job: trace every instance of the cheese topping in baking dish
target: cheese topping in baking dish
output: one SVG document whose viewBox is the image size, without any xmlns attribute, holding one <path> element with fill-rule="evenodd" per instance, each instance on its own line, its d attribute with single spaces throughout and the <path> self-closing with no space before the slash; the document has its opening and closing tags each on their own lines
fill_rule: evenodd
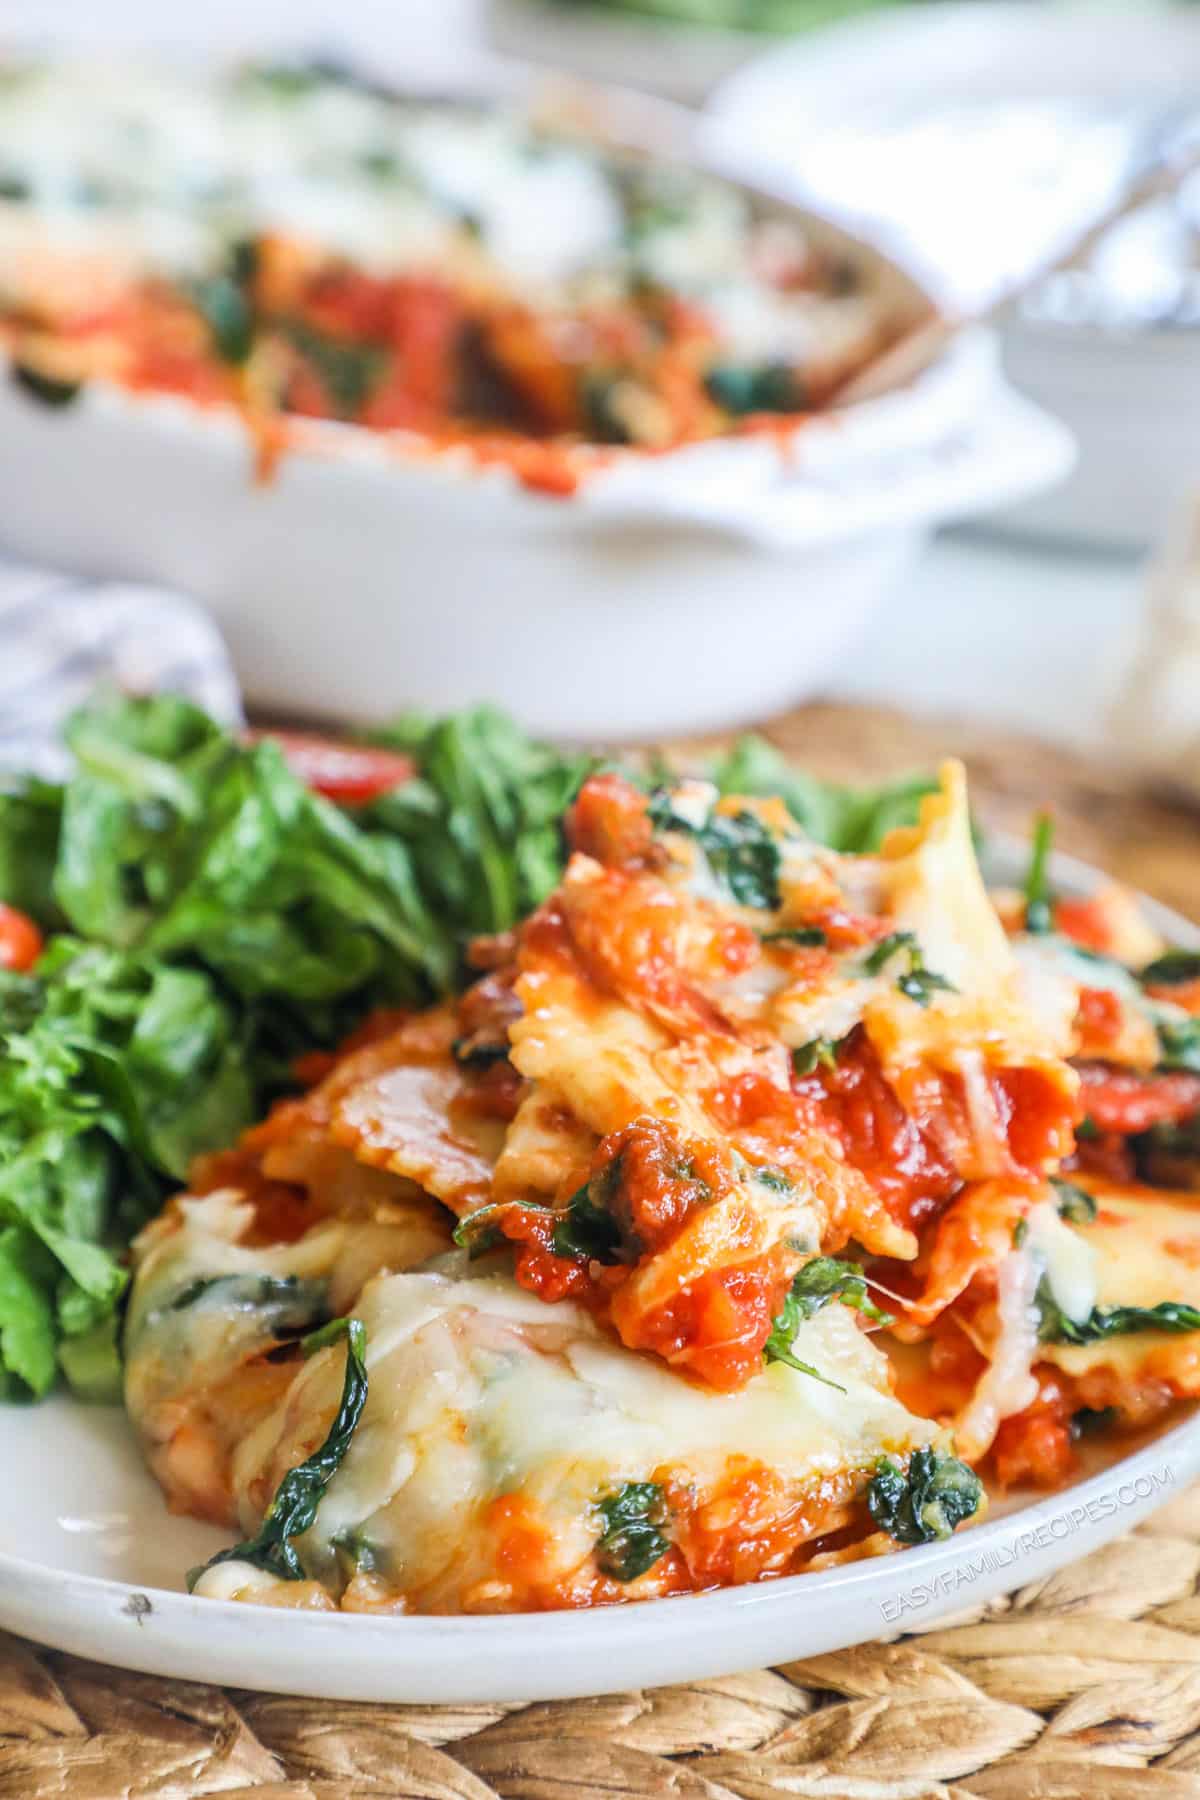
<svg viewBox="0 0 1200 1800">
<path fill-rule="evenodd" d="M 61 61 L 0 68 L 0 339 L 27 394 L 63 406 L 89 377 L 238 408 L 261 436 L 264 456 L 278 447 L 285 418 L 325 418 L 489 451 L 543 442 L 664 448 L 817 408 L 916 321 L 921 305 L 866 255 L 715 178 L 617 150 L 564 124 L 553 128 L 508 105 L 402 98 L 331 64 L 248 67 L 208 76 L 186 70 Z M 508 459 L 533 486 L 569 491 L 573 466 L 546 456 Z"/>
</svg>

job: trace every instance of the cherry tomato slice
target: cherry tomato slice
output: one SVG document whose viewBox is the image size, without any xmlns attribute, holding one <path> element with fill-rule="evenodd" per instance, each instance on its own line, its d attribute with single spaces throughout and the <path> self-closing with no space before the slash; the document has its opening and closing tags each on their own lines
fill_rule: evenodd
<svg viewBox="0 0 1200 1800">
<path fill-rule="evenodd" d="M 415 774 L 415 765 L 409 757 L 387 750 L 341 742 L 312 734 L 284 731 L 254 731 L 246 734 L 248 743 L 271 741 L 278 745 L 291 769 L 309 788 L 342 805 L 350 807 L 364 805 L 383 794 L 405 784 Z"/>
<path fill-rule="evenodd" d="M 0 902 L 0 967 L 22 973 L 32 968 L 41 954 L 43 946 L 43 936 L 35 924 L 24 912 Z"/>
</svg>

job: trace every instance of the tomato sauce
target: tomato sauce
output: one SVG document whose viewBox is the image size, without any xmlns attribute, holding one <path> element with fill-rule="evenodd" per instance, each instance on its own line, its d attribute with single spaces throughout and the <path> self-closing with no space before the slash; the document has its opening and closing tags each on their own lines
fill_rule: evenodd
<svg viewBox="0 0 1200 1800">
<path fill-rule="evenodd" d="M 928 1130 L 924 1130 L 907 1114 L 886 1080 L 867 1035 L 860 1028 L 839 1049 L 834 1067 L 819 1066 L 812 1074 L 794 1080 L 795 1091 L 809 1102 L 843 1145 L 849 1161 L 870 1181 L 897 1222 L 916 1229 L 937 1217 L 961 1184 L 961 1178 Z"/>
<path fill-rule="evenodd" d="M 1082 1083 L 1082 1110 L 1101 1133 L 1138 1134 L 1158 1124 L 1180 1124 L 1200 1109 L 1200 1076 L 1186 1071 L 1165 1071 L 1144 1075 L 1133 1070 L 1087 1061 L 1078 1065 Z"/>
<path fill-rule="evenodd" d="M 650 856 L 654 842 L 654 830 L 648 814 L 646 796 L 619 774 L 603 772 L 591 776 L 583 783 L 567 821 L 568 840 L 572 848 L 595 859 L 609 868 L 644 864 Z"/>
<path fill-rule="evenodd" d="M 790 1279 L 791 1261 L 779 1248 L 759 1258 L 712 1271 L 680 1290 L 666 1305 L 642 1318 L 638 1329 L 622 1334 L 629 1347 L 654 1352 L 676 1367 L 682 1367 L 712 1387 L 726 1392 L 740 1387 L 762 1367 L 764 1345 L 786 1295 Z"/>
<path fill-rule="evenodd" d="M 1054 910 L 1054 923 L 1059 932 L 1084 948 L 1103 954 L 1112 950 L 1112 923 L 1101 896 L 1090 899 L 1061 899 L 1056 902 Z"/>
<path fill-rule="evenodd" d="M 1075 1027 L 1083 1053 L 1100 1057 L 1120 1039 L 1124 1024 L 1124 1009 L 1119 996 L 1110 990 L 1085 987 L 1079 990 Z"/>
<path fill-rule="evenodd" d="M 773 1469 L 747 1461 L 733 1467 L 717 1495 L 683 1512 L 673 1525 L 673 1533 L 684 1558 L 693 1588 L 738 1584 L 786 1573 L 803 1564 L 805 1551 L 816 1549 L 816 1539 L 846 1524 L 861 1478 L 847 1470 L 795 1487 Z"/>
<path fill-rule="evenodd" d="M 1063 1486 L 1074 1474 L 1077 1462 L 1072 1416 L 1077 1405 L 1068 1392 L 1069 1384 L 1048 1366 L 1037 1369 L 1038 1398 L 1022 1412 L 1002 1420 L 991 1449 L 992 1466 L 997 1483 L 1003 1490 L 1022 1483 L 1049 1490 Z"/>
</svg>

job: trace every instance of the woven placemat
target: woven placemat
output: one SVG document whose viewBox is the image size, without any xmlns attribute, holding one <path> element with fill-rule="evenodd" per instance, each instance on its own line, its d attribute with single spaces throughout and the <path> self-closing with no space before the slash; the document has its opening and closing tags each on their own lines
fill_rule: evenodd
<svg viewBox="0 0 1200 1800">
<path fill-rule="evenodd" d="M 1173 1499 L 1137 1531 L 1054 1576 L 924 1633 L 737 1677 L 584 1701 L 528 1706 L 373 1706 L 291 1700 L 124 1673 L 0 1637 L 0 1800 L 184 1800 L 213 1793 L 243 1800 L 619 1800 L 664 1795 L 676 1800 L 934 1800 L 1200 1800 L 1200 1487 Z M 1185 911 L 1200 915 L 1200 819 L 1139 793 L 1116 771 L 1019 739 L 963 724 L 915 722 L 881 710 L 825 705 L 808 707 L 770 728 L 775 741 L 819 773 L 865 781 L 954 752 L 966 756 L 984 824 L 1023 831 L 1037 806 L 1055 808 L 1062 844 Z"/>
</svg>

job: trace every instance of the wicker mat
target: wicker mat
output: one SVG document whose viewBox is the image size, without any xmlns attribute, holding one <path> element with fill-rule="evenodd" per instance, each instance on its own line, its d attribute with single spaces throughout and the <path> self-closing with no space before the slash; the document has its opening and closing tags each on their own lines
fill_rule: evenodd
<svg viewBox="0 0 1200 1800">
<path fill-rule="evenodd" d="M 1048 1579 L 925 1633 L 733 1678 L 591 1700 L 535 1706 L 373 1707 L 262 1696 L 126 1674 L 0 1638 L 0 1800 L 134 1800 L 216 1794 L 251 1800 L 622 1800 L 626 1796 L 671 1796 L 673 1800 L 755 1800 L 817 1795 L 823 1800 L 967 1800 L 1200 1800 L 1200 1487 L 1175 1498 L 1135 1533 Z M 1185 911 L 1200 912 L 1200 820 L 1134 792 L 1115 774 L 1019 739 L 844 706 L 814 706 L 781 721 L 771 735 L 817 771 L 857 780 L 926 763 L 950 748 L 967 756 L 983 822 L 1022 830 L 1034 806 L 1055 807 L 1062 846 L 1103 864 Z"/>
</svg>

